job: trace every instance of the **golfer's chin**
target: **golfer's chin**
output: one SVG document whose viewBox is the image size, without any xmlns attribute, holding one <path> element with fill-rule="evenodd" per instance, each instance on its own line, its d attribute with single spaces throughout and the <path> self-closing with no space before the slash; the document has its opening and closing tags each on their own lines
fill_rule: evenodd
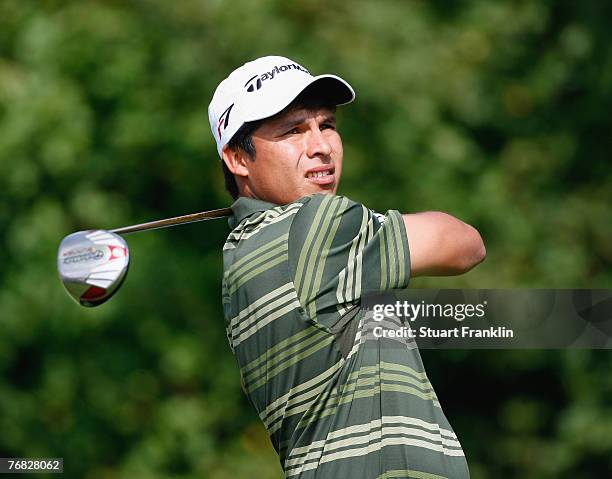
<svg viewBox="0 0 612 479">
<path fill-rule="evenodd" d="M 337 184 L 336 182 L 324 184 L 319 184 L 311 182 L 306 179 L 304 183 L 290 187 L 286 190 L 284 194 L 280 195 L 275 194 L 259 196 L 253 196 L 253 197 L 281 205 L 289 204 L 301 198 L 315 194 L 326 194 L 335 195 L 337 190 Z"/>
<path fill-rule="evenodd" d="M 334 174 L 319 178 L 305 178 L 306 182 L 305 189 L 310 194 L 320 193 L 335 194 L 337 190 L 338 183 Z"/>
</svg>

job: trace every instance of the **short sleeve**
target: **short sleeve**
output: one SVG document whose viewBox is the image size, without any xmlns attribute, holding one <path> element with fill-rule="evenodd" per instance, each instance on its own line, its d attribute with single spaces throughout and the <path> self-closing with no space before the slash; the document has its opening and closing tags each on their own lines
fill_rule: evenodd
<svg viewBox="0 0 612 479">
<path fill-rule="evenodd" d="M 295 216 L 289 232 L 289 265 L 299 300 L 310 316 L 322 320 L 329 315 L 335 315 L 357 303 L 364 293 L 404 288 L 408 285 L 410 274 L 410 258 L 405 227 L 401 214 L 394 210 L 382 215 L 374 212 L 362 205 L 344 197 L 320 194 L 309 197 Z"/>
</svg>

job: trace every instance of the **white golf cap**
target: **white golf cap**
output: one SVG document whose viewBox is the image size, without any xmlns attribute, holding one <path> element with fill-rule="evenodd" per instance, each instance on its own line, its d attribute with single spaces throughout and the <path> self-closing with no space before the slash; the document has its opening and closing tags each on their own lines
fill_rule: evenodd
<svg viewBox="0 0 612 479">
<path fill-rule="evenodd" d="M 222 157 L 223 148 L 244 123 L 268 118 L 280 112 L 286 107 L 301 93 L 309 87 L 315 88 L 337 105 L 349 103 L 355 98 L 355 91 L 346 81 L 334 75 L 328 74 L 312 76 L 308 70 L 292 60 L 281 56 L 266 56 L 246 63 L 235 70 L 218 85 L 208 108 L 209 120 L 212 132 L 217 144 L 218 154 Z"/>
</svg>

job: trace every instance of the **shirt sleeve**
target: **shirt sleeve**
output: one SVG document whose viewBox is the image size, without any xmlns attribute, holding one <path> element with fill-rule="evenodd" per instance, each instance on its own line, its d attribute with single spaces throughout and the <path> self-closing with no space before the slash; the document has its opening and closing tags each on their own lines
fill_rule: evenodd
<svg viewBox="0 0 612 479">
<path fill-rule="evenodd" d="M 410 274 L 410 258 L 406 232 L 402 216 L 398 211 L 392 210 L 383 215 L 374 212 L 362 205 L 344 197 L 321 194 L 310 196 L 296 214 L 289 232 L 289 267 L 300 302 L 310 317 L 327 326 L 336 321 L 339 315 L 359 302 L 364 293 L 404 288 L 408 285 Z"/>
</svg>

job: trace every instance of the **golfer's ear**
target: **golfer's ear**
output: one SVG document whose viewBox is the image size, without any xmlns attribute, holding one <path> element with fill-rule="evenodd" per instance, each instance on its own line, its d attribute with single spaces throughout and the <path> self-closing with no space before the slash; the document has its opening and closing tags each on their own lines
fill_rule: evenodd
<svg viewBox="0 0 612 479">
<path fill-rule="evenodd" d="M 248 163 L 249 159 L 248 154 L 241 149 L 237 148 L 233 149 L 226 145 L 223 149 L 223 160 L 233 175 L 247 177 L 248 175 Z"/>
</svg>

